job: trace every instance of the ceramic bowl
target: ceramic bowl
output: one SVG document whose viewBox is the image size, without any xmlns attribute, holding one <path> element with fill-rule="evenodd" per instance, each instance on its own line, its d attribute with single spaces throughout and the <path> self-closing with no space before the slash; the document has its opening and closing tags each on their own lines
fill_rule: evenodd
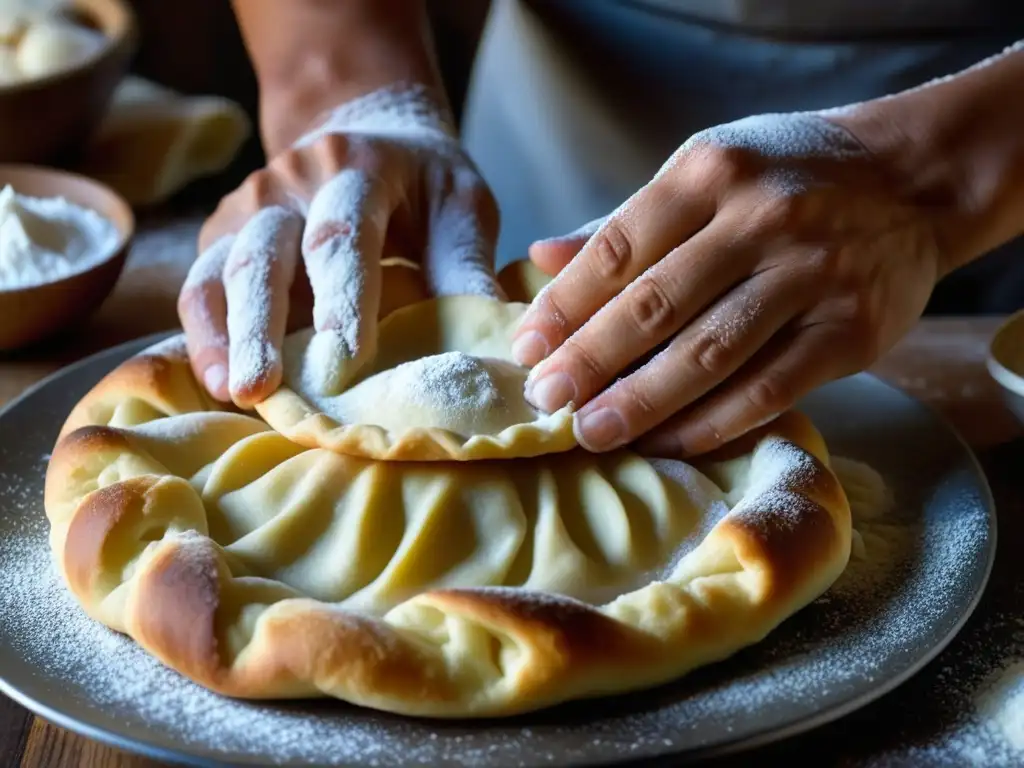
<svg viewBox="0 0 1024 768">
<path fill-rule="evenodd" d="M 1024 422 L 1024 309 L 1010 316 L 997 330 L 990 342 L 986 363 L 990 375 L 1000 384 L 1007 407 L 1020 419 Z"/>
<path fill-rule="evenodd" d="M 76 19 L 102 33 L 106 40 L 99 50 L 77 66 L 43 77 L 0 86 L 0 163 L 63 164 L 56 161 L 70 157 L 85 144 L 105 114 L 117 86 L 127 72 L 137 44 L 137 25 L 135 16 L 126 0 L 70 0 L 70 12 Z"/>
<path fill-rule="evenodd" d="M 10 184 L 18 194 L 33 197 L 63 197 L 70 202 L 95 211 L 112 222 L 119 233 L 117 244 L 105 258 L 79 272 L 54 281 L 24 288 L 0 290 L 0 351 L 11 351 L 42 341 L 84 320 L 96 310 L 113 289 L 123 268 L 134 232 L 135 224 L 132 209 L 122 197 L 108 187 L 86 177 L 62 171 L 29 166 L 0 165 L 0 189 Z"/>
</svg>

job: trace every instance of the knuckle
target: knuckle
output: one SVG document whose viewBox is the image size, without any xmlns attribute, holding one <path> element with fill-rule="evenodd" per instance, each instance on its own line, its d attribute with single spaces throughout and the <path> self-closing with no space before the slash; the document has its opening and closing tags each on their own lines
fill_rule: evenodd
<svg viewBox="0 0 1024 768">
<path fill-rule="evenodd" d="M 618 222 L 611 219 L 596 235 L 592 252 L 591 265 L 596 277 L 603 279 L 616 278 L 625 273 L 631 261 L 633 254 L 633 248 L 629 237 Z"/>
<path fill-rule="evenodd" d="M 779 192 L 771 195 L 767 202 L 760 209 L 757 216 L 761 228 L 771 230 L 790 230 L 802 220 L 805 207 L 803 196 L 798 193 L 790 192 Z"/>
<path fill-rule="evenodd" d="M 620 395 L 623 399 L 626 413 L 630 415 L 631 419 L 645 425 L 654 423 L 659 413 L 659 409 L 644 387 L 634 382 L 630 382 L 622 387 Z"/>
<path fill-rule="evenodd" d="M 330 164 L 336 165 L 342 163 L 348 154 L 351 145 L 351 141 L 348 135 L 339 133 L 327 133 L 320 137 L 313 145 L 313 152 L 320 158 Z"/>
<path fill-rule="evenodd" d="M 730 367 L 733 355 L 733 350 L 726 336 L 714 330 L 708 330 L 701 334 L 695 342 L 692 355 L 698 367 L 704 372 L 712 376 L 716 376 Z"/>
<path fill-rule="evenodd" d="M 298 148 L 288 148 L 271 159 L 267 166 L 267 168 L 290 177 L 301 176 L 305 168 L 305 150 Z"/>
<path fill-rule="evenodd" d="M 750 172 L 751 161 L 748 151 L 739 147 L 718 143 L 707 143 L 701 146 L 701 161 L 700 166 L 706 179 L 710 183 L 728 186 L 739 182 L 747 178 Z"/>
<path fill-rule="evenodd" d="M 675 320 L 677 314 L 675 306 L 668 293 L 656 277 L 646 276 L 638 280 L 633 289 L 628 303 L 634 323 L 641 333 L 660 336 L 674 330 Z"/>
<path fill-rule="evenodd" d="M 250 174 L 246 179 L 240 189 L 248 205 L 255 209 L 260 209 L 273 203 L 276 198 L 276 185 L 273 174 L 269 169 L 260 169 Z"/>
<path fill-rule="evenodd" d="M 586 379 L 590 381 L 602 381 L 604 376 L 604 368 L 597 356 L 588 349 L 587 345 L 575 337 L 571 337 L 565 341 L 565 351 L 567 359 L 571 361 L 570 365 L 585 375 Z"/>
<path fill-rule="evenodd" d="M 776 377 L 765 375 L 751 382 L 744 389 L 745 396 L 752 408 L 759 414 L 773 414 L 784 410 L 789 407 L 793 399 L 792 393 L 789 386 Z"/>
<path fill-rule="evenodd" d="M 548 324 L 556 330 L 554 335 L 563 336 L 563 330 L 568 327 L 568 317 L 563 307 L 559 294 L 560 286 L 551 282 L 549 289 L 540 293 L 535 301 L 538 305 L 539 311 L 536 316 L 544 318 Z"/>
<path fill-rule="evenodd" d="M 844 266 L 841 249 L 833 247 L 820 247 L 812 250 L 805 257 L 805 264 L 818 278 L 829 283 L 835 283 L 843 278 Z"/>
</svg>

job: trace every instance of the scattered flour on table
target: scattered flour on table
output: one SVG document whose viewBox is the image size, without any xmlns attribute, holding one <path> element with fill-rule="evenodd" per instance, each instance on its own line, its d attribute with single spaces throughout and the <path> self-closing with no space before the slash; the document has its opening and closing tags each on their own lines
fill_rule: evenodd
<svg viewBox="0 0 1024 768">
<path fill-rule="evenodd" d="M 61 197 L 41 198 L 20 195 L 9 185 L 0 192 L 0 290 L 25 288 L 55 281 L 86 270 L 111 256 L 118 244 L 119 234 L 114 224 L 94 211 L 76 205 Z"/>
<path fill-rule="evenodd" d="M 977 711 L 983 722 L 997 729 L 1005 740 L 1024 757 L 1024 658 L 1013 662 L 999 671 L 991 685 L 985 689 L 977 700 Z"/>
</svg>

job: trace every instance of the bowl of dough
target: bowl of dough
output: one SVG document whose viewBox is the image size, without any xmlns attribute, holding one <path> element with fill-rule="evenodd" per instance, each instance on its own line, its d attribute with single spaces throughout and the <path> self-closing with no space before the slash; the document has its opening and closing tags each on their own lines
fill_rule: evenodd
<svg viewBox="0 0 1024 768">
<path fill-rule="evenodd" d="M 0 162 L 49 164 L 72 154 L 84 144 L 104 115 L 117 86 L 127 71 L 136 46 L 136 17 L 125 0 L 0 0 Z"/>
<path fill-rule="evenodd" d="M 115 192 L 89 178 L 62 171 L 28 166 L 0 165 L 0 342 L 0 352 L 9 352 L 47 339 L 92 315 L 112 290 L 122 270 L 135 226 L 131 207 Z"/>
</svg>

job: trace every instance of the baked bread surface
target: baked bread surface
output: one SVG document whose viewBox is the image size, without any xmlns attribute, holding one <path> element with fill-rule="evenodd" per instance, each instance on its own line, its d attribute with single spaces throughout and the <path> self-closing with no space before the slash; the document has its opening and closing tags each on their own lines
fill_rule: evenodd
<svg viewBox="0 0 1024 768">
<path fill-rule="evenodd" d="M 503 461 L 382 462 L 288 439 L 255 415 L 227 409 L 208 398 L 193 376 L 181 337 L 175 337 L 139 354 L 110 373 L 71 411 L 47 471 L 45 501 L 55 561 L 68 587 L 92 618 L 128 636 L 161 661 L 206 688 L 250 699 L 328 697 L 406 715 L 452 718 L 507 716 L 575 699 L 643 689 L 678 677 L 764 639 L 776 626 L 827 590 L 847 565 L 851 544 L 851 512 L 821 436 L 805 416 L 793 411 L 694 464 L 643 458 L 625 449 L 601 456 L 576 451 Z"/>
</svg>

